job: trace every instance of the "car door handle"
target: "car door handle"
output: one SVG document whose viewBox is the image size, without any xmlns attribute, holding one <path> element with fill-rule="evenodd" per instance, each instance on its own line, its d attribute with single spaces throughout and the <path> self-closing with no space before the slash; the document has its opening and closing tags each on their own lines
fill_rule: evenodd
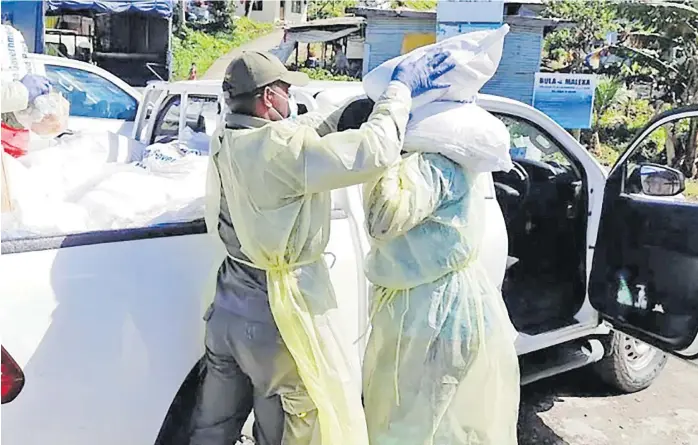
<svg viewBox="0 0 698 445">
<path fill-rule="evenodd" d="M 331 252 L 324 252 L 323 254 L 326 262 L 328 262 L 328 268 L 332 269 L 336 262 L 336 258 L 337 259 L 335 254 Z M 329 262 L 327 261 L 327 257 L 329 257 L 331 262 Z"/>
</svg>

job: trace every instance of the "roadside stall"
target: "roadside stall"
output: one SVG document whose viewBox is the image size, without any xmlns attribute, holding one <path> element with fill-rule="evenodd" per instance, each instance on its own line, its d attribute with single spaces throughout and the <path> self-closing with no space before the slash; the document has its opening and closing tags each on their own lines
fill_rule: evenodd
<svg viewBox="0 0 698 445">
<path fill-rule="evenodd" d="M 296 68 L 301 66 L 301 60 L 307 61 L 306 67 L 315 68 L 337 69 L 337 60 L 342 61 L 341 74 L 348 74 L 354 77 L 360 77 L 362 65 L 364 40 L 363 32 L 365 19 L 361 17 L 340 17 L 288 25 L 285 29 L 284 41 L 272 51 L 282 61 L 289 64 L 289 59 L 293 56 L 293 63 Z M 311 45 L 317 47 L 318 43 L 320 47 L 319 54 L 314 54 Z"/>
<path fill-rule="evenodd" d="M 111 0 L 47 0 L 47 22 L 57 27 L 48 33 L 47 41 L 57 41 L 59 47 L 66 49 L 67 55 L 79 56 L 83 60 L 89 60 L 101 67 L 120 77 L 132 86 L 143 86 L 153 80 L 170 80 L 172 68 L 172 20 L 174 0 L 139 0 L 133 1 Z M 68 39 L 63 37 L 67 30 L 73 31 Z"/>
</svg>

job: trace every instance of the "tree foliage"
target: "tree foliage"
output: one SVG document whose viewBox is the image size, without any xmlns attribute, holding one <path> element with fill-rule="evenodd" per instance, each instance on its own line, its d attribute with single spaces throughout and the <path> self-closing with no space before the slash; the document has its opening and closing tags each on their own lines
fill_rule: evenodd
<svg viewBox="0 0 698 445">
<path fill-rule="evenodd" d="M 586 55 L 599 46 L 605 39 L 607 34 L 618 29 L 619 25 L 614 4 L 610 1 L 600 0 L 557 0 L 548 3 L 543 13 L 546 17 L 566 20 L 574 22 L 574 27 L 555 30 L 546 37 L 544 48 L 544 59 L 549 68 L 555 71 L 570 72 L 579 72 L 584 70 L 584 62 Z"/>
<path fill-rule="evenodd" d="M 233 19 L 235 12 L 235 0 L 218 0 L 209 3 L 210 12 L 212 20 L 211 27 L 213 31 L 218 31 L 231 30 L 233 27 Z"/>
<path fill-rule="evenodd" d="M 548 69 L 560 72 L 592 72 L 613 76 L 630 89 L 638 82 L 650 84 L 654 109 L 658 112 L 666 108 L 666 104 L 676 107 L 698 102 L 698 2 L 685 0 L 630 2 L 571 0 L 555 0 L 546 5 L 545 16 L 570 20 L 576 23 L 575 28 L 556 30 L 547 36 L 544 48 L 544 64 Z M 683 144 L 674 159 L 673 166 L 680 168 L 689 177 L 695 176 L 696 147 L 698 143 L 698 120 L 687 130 L 690 134 L 689 144 Z M 614 95 L 614 84 L 600 84 L 596 99 L 602 101 L 604 110 L 597 110 L 597 120 L 614 105 L 606 106 Z M 604 65 L 595 69 L 585 63 L 588 54 L 602 50 L 611 54 L 616 62 Z M 605 41 L 605 36 L 612 31 L 617 32 L 617 43 L 611 44 Z M 666 132 L 669 139 L 677 136 L 674 132 Z"/>
<path fill-rule="evenodd" d="M 310 0 L 308 6 L 308 20 L 313 20 L 344 16 L 346 8 L 355 7 L 357 6 L 358 2 L 357 0 Z"/>
<path fill-rule="evenodd" d="M 394 0 L 391 4 L 392 8 L 396 9 L 399 8 L 403 8 L 423 11 L 436 10 L 438 0 Z"/>
</svg>

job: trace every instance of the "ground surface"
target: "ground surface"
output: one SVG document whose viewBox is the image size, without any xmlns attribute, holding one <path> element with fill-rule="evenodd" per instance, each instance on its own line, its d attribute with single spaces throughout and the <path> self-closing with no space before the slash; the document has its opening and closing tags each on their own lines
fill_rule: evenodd
<svg viewBox="0 0 698 445">
<path fill-rule="evenodd" d="M 672 359 L 658 380 L 648 389 L 637 394 L 619 395 L 601 384 L 586 369 L 538 382 L 523 388 L 521 413 L 519 427 L 519 445 L 612 445 L 621 444 L 644 445 L 698 445 L 698 368 Z"/>
<path fill-rule="evenodd" d="M 698 445 L 698 368 L 671 358 L 667 367 L 652 387 L 639 393 L 627 395 L 620 395 L 601 383 L 589 370 L 584 369 L 535 383 L 523 388 L 519 427 L 519 445 Z M 246 433 L 251 435 L 251 425 L 247 424 Z M 241 445 L 254 445 L 251 441 Z"/>
</svg>

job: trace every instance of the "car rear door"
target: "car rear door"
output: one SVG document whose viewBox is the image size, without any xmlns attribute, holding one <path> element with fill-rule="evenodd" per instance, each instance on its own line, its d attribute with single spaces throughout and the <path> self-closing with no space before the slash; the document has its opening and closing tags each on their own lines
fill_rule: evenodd
<svg viewBox="0 0 698 445">
<path fill-rule="evenodd" d="M 163 94 L 167 89 L 167 83 L 158 82 L 148 85 L 143 92 L 143 98 L 137 112 L 131 138 L 145 143 L 145 134 L 149 122 L 156 105 Z"/>
<path fill-rule="evenodd" d="M 698 180 L 685 178 L 680 170 L 687 171 L 686 165 L 695 163 L 690 154 L 698 140 L 698 105 L 663 114 L 654 119 L 637 137 L 612 169 L 606 184 L 589 288 L 590 302 L 615 328 L 681 358 L 698 364 L 698 201 Z"/>
</svg>

